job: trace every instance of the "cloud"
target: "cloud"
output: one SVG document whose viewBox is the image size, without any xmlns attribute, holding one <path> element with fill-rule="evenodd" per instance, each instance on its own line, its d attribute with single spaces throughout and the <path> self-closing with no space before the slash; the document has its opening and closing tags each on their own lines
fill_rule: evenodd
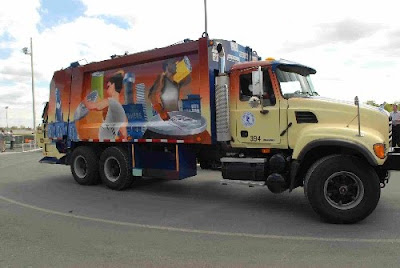
<svg viewBox="0 0 400 268">
<path fill-rule="evenodd" d="M 338 22 L 332 23 L 328 23 L 318 24 L 317 28 L 320 43 L 322 44 L 340 42 L 349 43 L 354 42 L 360 39 L 372 36 L 380 30 L 385 28 L 385 26 L 381 24 L 375 23 L 370 23 L 362 22 L 352 19 L 345 19 Z"/>
<path fill-rule="evenodd" d="M 40 18 L 37 10 L 40 6 L 40 0 L 31 0 L 27 1 L 21 0 L 14 0 L 12 1 L 8 1 L 6 6 L 3 6 L 0 10 L 0 36 L 7 32 L 11 36 L 17 40 L 20 40 L 36 32 L 36 24 L 39 22 Z"/>
<path fill-rule="evenodd" d="M 21 95 L 20 92 L 16 91 L 12 92 L 8 92 L 0 94 L 0 97 L 6 99 L 7 99 L 7 103 L 11 105 L 18 105 L 22 104 L 23 105 L 25 103 L 20 103 L 19 98 L 20 100 Z"/>
<path fill-rule="evenodd" d="M 85 8 L 81 1 L 77 0 L 69 0 L 67 1 L 63 0 L 59 1 L 47 0 L 41 0 L 40 4 L 40 8 L 36 9 L 39 13 L 40 19 L 39 23 L 37 24 L 37 28 L 40 32 L 48 28 L 51 28 L 58 25 L 62 24 L 67 23 L 76 19 L 83 15 Z"/>
<path fill-rule="evenodd" d="M 22 125 L 31 127 L 33 119 L 32 113 L 32 88 L 29 80 L 27 83 L 23 82 L 16 82 L 12 84 L 6 85 L 0 85 L 1 90 L 0 93 L 0 126 L 6 126 L 6 120 L 4 111 L 4 107 L 7 106 L 9 107 L 8 112 L 8 118 L 9 126 L 18 126 Z M 44 103 L 48 98 L 48 87 L 44 88 L 36 85 L 35 89 L 36 117 L 36 122 L 39 123 L 41 114 L 44 107 Z"/>
<path fill-rule="evenodd" d="M 385 36 L 384 37 L 385 42 L 383 46 L 381 51 L 385 53 L 388 57 L 389 56 L 393 58 L 396 57 L 400 57 L 400 28 L 396 28 L 386 32 Z"/>
<path fill-rule="evenodd" d="M 286 41 L 281 49 L 283 51 L 288 51 L 302 49 L 306 49 L 323 46 L 331 46 L 339 43 L 350 44 L 358 41 L 362 39 L 369 38 L 375 34 L 386 28 L 383 24 L 375 23 L 370 23 L 362 22 L 352 19 L 344 19 L 338 22 L 324 23 L 318 24 L 313 27 L 314 36 L 308 39 L 299 41 L 295 40 L 296 41 Z"/>
<path fill-rule="evenodd" d="M 31 75 L 31 71 L 26 68 L 19 68 L 13 65 L 4 65 L 0 70 L 1 74 L 13 76 L 21 76 L 30 77 Z"/>
</svg>

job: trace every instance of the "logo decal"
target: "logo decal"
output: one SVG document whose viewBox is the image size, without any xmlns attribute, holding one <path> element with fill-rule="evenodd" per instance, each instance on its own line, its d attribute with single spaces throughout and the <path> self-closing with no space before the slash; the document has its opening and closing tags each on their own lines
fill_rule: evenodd
<svg viewBox="0 0 400 268">
<path fill-rule="evenodd" d="M 242 115 L 242 124 L 246 127 L 250 127 L 254 125 L 255 123 L 255 119 L 254 115 L 250 112 L 247 112 Z"/>
</svg>

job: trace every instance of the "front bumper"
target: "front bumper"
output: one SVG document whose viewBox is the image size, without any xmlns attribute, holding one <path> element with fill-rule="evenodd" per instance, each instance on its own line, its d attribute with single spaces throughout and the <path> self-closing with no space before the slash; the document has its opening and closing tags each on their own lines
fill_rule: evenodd
<svg viewBox="0 0 400 268">
<path fill-rule="evenodd" d="M 392 149 L 388 154 L 387 158 L 382 167 L 385 170 L 400 170 L 400 148 L 392 148 Z"/>
</svg>

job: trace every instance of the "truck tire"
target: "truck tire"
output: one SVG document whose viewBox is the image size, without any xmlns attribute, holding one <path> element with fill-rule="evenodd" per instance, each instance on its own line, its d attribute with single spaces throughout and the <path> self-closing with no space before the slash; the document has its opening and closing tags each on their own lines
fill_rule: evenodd
<svg viewBox="0 0 400 268">
<path fill-rule="evenodd" d="M 331 223 L 354 223 L 362 220 L 372 213 L 376 207 L 380 198 L 380 181 L 375 171 L 363 161 L 355 157 L 339 155 L 331 155 L 318 160 L 309 170 L 305 178 L 304 187 L 305 194 L 315 212 L 319 214 L 321 218 Z"/>
<path fill-rule="evenodd" d="M 105 185 L 114 190 L 122 190 L 127 188 L 131 186 L 134 180 L 131 169 L 131 165 L 129 162 L 128 152 L 121 148 L 113 146 L 115 147 L 110 147 L 103 151 L 100 158 L 100 167 L 99 169 L 101 178 Z"/>
<path fill-rule="evenodd" d="M 71 171 L 76 182 L 82 185 L 93 185 L 99 183 L 100 179 L 98 171 L 98 158 L 93 149 L 87 146 L 82 146 L 75 148 L 73 152 L 72 152 L 70 165 L 71 167 Z"/>
</svg>

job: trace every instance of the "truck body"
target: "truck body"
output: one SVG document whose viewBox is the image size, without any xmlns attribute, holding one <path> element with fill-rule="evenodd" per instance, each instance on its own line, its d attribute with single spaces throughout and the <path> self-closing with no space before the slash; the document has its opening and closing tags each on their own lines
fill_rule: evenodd
<svg viewBox="0 0 400 268">
<path fill-rule="evenodd" d="M 196 41 L 188 41 L 167 47 L 129 55 L 115 56 L 109 60 L 82 65 L 73 64 L 68 68 L 55 72 L 50 87 L 50 98 L 43 114 L 43 124 L 37 132 L 44 156 L 41 162 L 71 165 L 72 174 L 78 183 L 88 185 L 103 181 L 110 189 L 123 190 L 142 177 L 156 177 L 168 179 L 182 179 L 196 175 L 198 162 L 202 168 L 221 167 L 223 179 L 239 182 L 254 182 L 266 186 L 275 194 L 302 186 L 314 210 L 326 221 L 347 223 L 359 221 L 368 216 L 377 205 L 382 187 L 388 182 L 389 170 L 400 170 L 398 155 L 391 149 L 391 120 L 387 112 L 373 107 L 319 97 L 312 85 L 310 76 L 316 73 L 314 69 L 297 63 L 269 58 L 263 61 L 251 48 L 240 45 L 234 41 L 214 40 L 204 37 Z"/>
</svg>

